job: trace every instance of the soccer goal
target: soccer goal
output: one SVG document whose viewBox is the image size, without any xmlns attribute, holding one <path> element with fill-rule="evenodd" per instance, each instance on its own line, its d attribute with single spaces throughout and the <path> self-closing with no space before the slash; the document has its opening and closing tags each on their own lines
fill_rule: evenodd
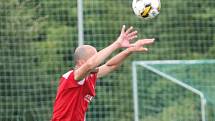
<svg viewBox="0 0 215 121">
<path fill-rule="evenodd" d="M 133 87 L 134 111 L 134 120 L 137 121 L 214 121 L 215 119 L 214 115 L 215 103 L 215 93 L 214 95 L 215 87 L 215 60 L 165 60 L 163 61 L 135 61 L 132 63 Z"/>
</svg>

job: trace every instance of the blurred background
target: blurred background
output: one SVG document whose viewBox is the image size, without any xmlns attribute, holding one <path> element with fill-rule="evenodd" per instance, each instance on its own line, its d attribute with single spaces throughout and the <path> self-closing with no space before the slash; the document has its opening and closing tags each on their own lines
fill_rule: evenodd
<svg viewBox="0 0 215 121">
<path fill-rule="evenodd" d="M 73 67 L 73 51 L 78 45 L 78 29 L 78 13 L 76 0 L 0 0 L 0 121 L 46 121 L 50 120 L 52 113 L 52 106 L 55 98 L 58 81 L 61 75 L 65 73 Z M 79 11 L 79 13 L 83 13 L 83 35 L 84 44 L 89 44 L 94 46 L 99 50 L 103 48 L 115 40 L 118 36 L 122 25 L 133 26 L 139 31 L 139 38 L 156 38 L 155 44 L 149 47 L 150 51 L 144 54 L 140 53 L 132 55 L 118 70 L 97 82 L 97 95 L 91 104 L 87 116 L 87 121 L 134 121 L 134 103 L 132 89 L 132 61 L 173 60 L 212 60 L 215 56 L 215 0 L 161 0 L 161 13 L 157 18 L 147 21 L 137 18 L 133 13 L 131 6 L 132 0 L 83 0 L 83 12 Z M 148 70 L 143 67 L 139 66 L 137 70 L 138 83 L 139 121 L 202 121 L 200 98 L 201 97 Z M 156 68 L 198 89 L 204 93 L 207 99 L 206 121 L 215 121 L 214 107 L 213 102 L 215 99 L 213 92 L 215 85 L 214 68 L 215 64 L 208 65 L 203 63 L 197 66 L 189 65 L 163 65 Z"/>
</svg>

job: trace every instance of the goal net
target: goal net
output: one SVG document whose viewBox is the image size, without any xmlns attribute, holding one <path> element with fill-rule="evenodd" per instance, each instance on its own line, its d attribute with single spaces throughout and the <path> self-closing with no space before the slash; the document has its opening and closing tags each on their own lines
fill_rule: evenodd
<svg viewBox="0 0 215 121">
<path fill-rule="evenodd" d="M 215 97 L 214 93 L 215 89 L 215 77 L 214 72 L 215 60 L 199 60 L 177 61 L 172 60 L 168 61 L 139 61 L 133 62 L 133 85 L 134 99 L 135 105 L 134 107 L 136 116 L 135 121 L 210 121 L 214 120 L 215 106 Z"/>
</svg>

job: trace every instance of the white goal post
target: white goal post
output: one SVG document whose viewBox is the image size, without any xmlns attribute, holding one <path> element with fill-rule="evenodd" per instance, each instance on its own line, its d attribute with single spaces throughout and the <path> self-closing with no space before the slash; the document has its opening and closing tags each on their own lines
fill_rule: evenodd
<svg viewBox="0 0 215 121">
<path fill-rule="evenodd" d="M 170 81 L 178 85 L 179 86 L 184 88 L 200 96 L 201 102 L 201 119 L 202 121 L 206 121 L 206 99 L 204 93 L 199 90 L 187 84 L 182 81 L 175 78 L 157 69 L 149 65 L 163 64 L 204 64 L 210 64 L 215 63 L 215 60 L 163 60 L 161 61 L 133 61 L 132 64 L 132 76 L 133 92 L 134 110 L 134 121 L 139 121 L 139 111 L 138 106 L 139 108 L 138 97 L 138 87 L 137 80 L 138 82 L 137 75 L 137 66 L 140 66 Z M 142 88 L 144 88 L 143 86 Z"/>
</svg>

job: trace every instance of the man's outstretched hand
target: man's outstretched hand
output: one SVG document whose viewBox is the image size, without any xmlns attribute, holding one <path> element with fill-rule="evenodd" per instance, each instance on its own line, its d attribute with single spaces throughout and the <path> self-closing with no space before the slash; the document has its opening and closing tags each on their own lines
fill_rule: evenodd
<svg viewBox="0 0 215 121">
<path fill-rule="evenodd" d="M 118 38 L 116 42 L 117 42 L 121 45 L 119 46 L 123 48 L 134 46 L 131 44 L 130 45 L 130 41 L 134 39 L 135 38 L 137 38 L 137 34 L 138 32 L 133 30 L 133 27 L 132 26 L 126 30 L 126 28 L 124 24 L 121 30 L 120 36 Z"/>
<path fill-rule="evenodd" d="M 137 38 L 137 36 L 138 32 L 133 30 L 133 27 L 132 26 L 127 29 L 126 28 L 124 24 L 123 27 L 122 27 L 120 35 L 116 41 L 118 44 L 119 42 L 120 47 L 124 48 L 128 48 L 129 51 L 134 52 L 145 52 L 149 50 L 143 46 L 145 45 L 149 45 L 153 43 L 154 43 L 154 39 L 141 39 L 132 44 L 130 43 L 133 39 Z"/>
<path fill-rule="evenodd" d="M 148 51 L 148 48 L 145 48 L 144 45 L 149 45 L 153 43 L 154 43 L 154 39 L 141 39 L 132 44 L 130 44 L 131 46 L 127 49 L 131 52 L 144 52 Z"/>
</svg>

